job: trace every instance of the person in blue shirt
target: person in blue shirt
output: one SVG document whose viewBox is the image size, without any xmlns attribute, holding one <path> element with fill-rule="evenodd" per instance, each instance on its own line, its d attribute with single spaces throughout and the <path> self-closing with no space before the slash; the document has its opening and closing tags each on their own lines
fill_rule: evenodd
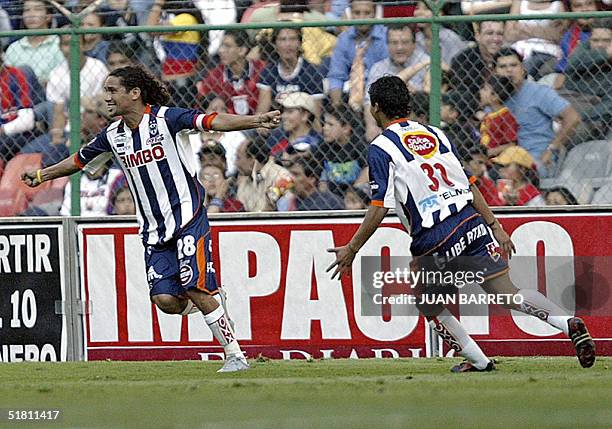
<svg viewBox="0 0 612 429">
<path fill-rule="evenodd" d="M 294 178 L 295 187 L 294 191 L 297 197 L 297 210 L 302 211 L 325 210 L 340 210 L 344 209 L 344 200 L 330 191 L 323 191 L 319 190 L 318 185 L 320 174 L 320 168 L 317 161 L 308 155 L 307 157 L 299 157 L 294 160 L 289 167 L 289 171 Z"/>
<path fill-rule="evenodd" d="M 518 144 L 527 150 L 535 160 L 540 177 L 554 177 L 559 153 L 563 150 L 569 139 L 574 133 L 580 121 L 580 116 L 572 106 L 554 90 L 546 86 L 527 80 L 525 71 L 520 54 L 512 48 L 502 48 L 494 57 L 494 68 L 496 74 L 510 78 L 515 86 L 515 92 L 505 103 L 519 124 Z M 560 128 L 556 133 L 553 128 L 553 122 L 557 117 L 560 121 Z"/>
<path fill-rule="evenodd" d="M 358 47 L 365 47 L 365 52 L 363 58 L 365 77 L 373 64 L 388 57 L 386 38 L 386 28 L 381 25 L 360 25 L 351 27 L 340 35 L 337 40 L 336 46 L 332 55 L 328 75 L 330 99 L 334 105 L 339 105 L 345 85 L 349 81 L 351 70 L 356 53 Z M 370 19 L 375 17 L 375 3 L 371 0 L 357 0 L 351 2 L 351 15 L 353 19 Z"/>
</svg>

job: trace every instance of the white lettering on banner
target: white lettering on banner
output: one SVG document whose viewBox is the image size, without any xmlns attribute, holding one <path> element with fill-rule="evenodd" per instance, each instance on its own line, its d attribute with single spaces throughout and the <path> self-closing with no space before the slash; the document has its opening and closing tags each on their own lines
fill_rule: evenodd
<svg viewBox="0 0 612 429">
<path fill-rule="evenodd" d="M 538 279 L 537 254 L 537 247 L 539 242 L 543 242 L 545 254 L 546 286 L 546 295 L 549 299 L 557 304 L 568 301 L 567 290 L 575 294 L 574 286 L 575 282 L 574 264 L 567 261 L 574 255 L 572 238 L 564 228 L 553 222 L 535 221 L 520 225 L 512 234 L 512 239 L 516 246 L 518 258 L 510 259 L 510 276 L 514 284 L 520 289 L 537 289 Z M 522 313 L 512 310 L 512 317 L 517 327 L 528 334 L 536 336 L 549 336 L 557 334 L 561 331 L 534 317 L 527 317 Z M 571 295 L 572 300 L 570 305 L 565 305 L 568 314 L 575 314 L 575 296 Z M 520 269 L 512 269 L 513 263 L 520 264 Z"/>
<path fill-rule="evenodd" d="M 200 353 L 196 353 L 200 356 L 200 360 L 204 361 L 217 360 L 222 360 L 225 358 L 224 353 L 217 352 L 213 352 L 209 353 L 199 352 Z M 217 359 L 212 359 L 210 358 L 214 357 Z"/>
<path fill-rule="evenodd" d="M 254 232 L 220 232 L 218 240 L 219 256 L 222 262 L 220 276 L 223 287 L 227 289 L 229 297 L 228 302 L 228 313 L 241 316 L 235 318 L 235 331 L 238 339 L 252 339 L 251 316 L 251 297 L 269 296 L 279 290 L 281 275 L 281 256 L 279 246 L 274 237 L 266 233 Z M 253 277 L 249 277 L 249 252 L 254 253 L 256 258 L 256 273 Z"/>
<path fill-rule="evenodd" d="M 50 263 L 49 254 L 51 250 L 51 240 L 47 235 L 43 234 L 28 235 L 20 234 L 13 235 L 0 235 L 0 273 L 19 273 L 23 272 L 22 261 L 22 248 L 25 247 L 26 263 L 25 272 L 31 273 L 36 272 L 52 272 L 51 261 Z M 11 247 L 13 250 L 13 259 L 10 258 Z"/>
<path fill-rule="evenodd" d="M 298 339 L 311 339 L 311 325 L 313 320 L 320 320 L 322 339 L 350 339 L 351 335 L 345 301 L 340 281 L 331 279 L 329 274 L 324 270 L 334 262 L 334 255 L 325 250 L 334 247 L 332 231 L 291 231 L 290 244 L 284 299 L 281 336 L 281 340 Z M 314 300 L 310 299 L 312 287 L 316 287 L 318 299 Z M 312 284 L 312 275 L 313 269 L 316 282 L 316 286 Z"/>
<path fill-rule="evenodd" d="M 405 256 L 410 255 L 409 251 L 411 240 L 410 236 L 404 231 L 396 228 L 379 227 L 362 248 L 354 262 L 352 271 L 353 285 L 354 315 L 356 323 L 363 334 L 374 340 L 387 341 L 395 341 L 405 337 L 412 333 L 418 324 L 419 316 L 391 316 L 390 321 L 385 321 L 382 316 L 362 316 L 361 305 L 361 265 L 361 255 L 367 255 L 371 256 L 380 255 L 383 248 L 388 246 L 391 256 Z"/>
<path fill-rule="evenodd" d="M 281 355 L 283 360 L 291 360 L 291 356 L 294 355 L 298 355 L 308 360 L 312 359 L 312 355 L 307 352 L 300 350 L 280 350 Z"/>
<path fill-rule="evenodd" d="M 372 349 L 375 358 L 384 358 L 386 353 L 387 354 L 388 354 L 390 358 L 396 359 L 400 357 L 400 353 L 393 349 L 384 348 L 386 349 Z"/>
<path fill-rule="evenodd" d="M 9 345 L 2 345 L 0 351 L 0 362 L 12 362 L 35 361 L 57 361 L 57 355 L 54 346 L 50 344 L 44 344 L 40 349 L 38 345 L 28 344 L 24 345 L 20 344 L 13 344 Z"/>
<path fill-rule="evenodd" d="M 116 259 L 113 235 L 92 235 L 87 237 L 87 246 L 88 300 L 92 303 L 89 318 L 89 341 L 96 342 L 111 342 L 118 341 L 118 320 L 117 303 L 116 280 L 115 275 Z"/>
</svg>

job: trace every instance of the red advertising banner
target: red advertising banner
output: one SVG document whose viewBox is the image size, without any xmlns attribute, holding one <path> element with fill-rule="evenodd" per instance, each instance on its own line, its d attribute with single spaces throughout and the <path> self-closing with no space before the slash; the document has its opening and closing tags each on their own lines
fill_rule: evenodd
<svg viewBox="0 0 612 429">
<path fill-rule="evenodd" d="M 212 221 L 212 233 L 217 277 L 229 294 L 228 310 L 235 323 L 236 334 L 248 357 L 263 356 L 276 359 L 319 358 L 425 357 L 433 354 L 429 346 L 429 331 L 422 316 L 364 316 L 361 311 L 360 278 L 360 257 L 355 260 L 352 276 L 333 281 L 325 271 L 335 258 L 325 250 L 346 243 L 360 224 L 361 218 L 304 218 Z M 207 360 L 221 358 L 222 350 L 214 341 L 200 314 L 181 316 L 164 314 L 149 302 L 142 246 L 134 225 L 117 223 L 83 224 L 79 227 L 81 295 L 88 308 L 83 321 L 86 359 L 143 360 L 186 359 Z M 612 300 L 606 279 L 612 279 L 612 264 L 605 264 L 605 257 L 610 255 L 611 218 L 606 214 L 516 215 L 502 217 L 502 223 L 516 244 L 518 256 L 533 256 L 533 269 L 511 269 L 511 277 L 519 288 L 536 288 L 554 300 L 575 301 L 576 313 L 585 317 L 601 354 L 612 354 Z M 461 320 L 489 355 L 570 355 L 574 352 L 568 339 L 539 320 L 513 314 L 495 305 L 488 305 L 483 316 L 462 316 Z M 360 252 L 359 256 L 400 256 L 409 254 L 410 238 L 395 218 L 388 218 Z M 570 268 L 548 267 L 543 256 L 580 256 Z M 453 309 L 459 315 L 463 312 L 460 306 Z"/>
</svg>

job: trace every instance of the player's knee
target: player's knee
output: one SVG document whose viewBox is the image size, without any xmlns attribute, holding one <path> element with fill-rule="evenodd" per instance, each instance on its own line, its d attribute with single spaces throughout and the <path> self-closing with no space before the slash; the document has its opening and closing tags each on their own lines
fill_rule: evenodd
<svg viewBox="0 0 612 429">
<path fill-rule="evenodd" d="M 186 300 L 181 298 L 170 295 L 165 295 L 155 295 L 151 297 L 151 301 L 161 310 L 165 313 L 170 314 L 178 314 L 182 312 L 186 304 Z"/>
</svg>

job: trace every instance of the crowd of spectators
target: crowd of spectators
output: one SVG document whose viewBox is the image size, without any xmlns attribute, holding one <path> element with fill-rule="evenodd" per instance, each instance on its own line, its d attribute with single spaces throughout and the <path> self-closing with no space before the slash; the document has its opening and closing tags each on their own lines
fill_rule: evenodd
<svg viewBox="0 0 612 429">
<path fill-rule="evenodd" d="M 310 27 L 248 30 L 89 34 L 80 37 L 81 144 L 85 144 L 111 121 L 104 106 L 103 83 L 109 71 L 131 64 L 142 64 L 168 85 L 174 105 L 208 111 L 250 114 L 282 109 L 282 125 L 277 129 L 227 133 L 194 133 L 189 136 L 207 194 L 205 202 L 210 212 L 362 209 L 369 204 L 367 144 L 381 132 L 371 115 L 368 88 L 377 78 L 390 73 L 403 79 L 413 95 L 410 120 L 428 122 L 432 32 L 430 23 L 411 24 Z M 588 204 L 565 182 L 581 178 L 561 174 L 568 151 L 592 140 L 612 140 L 612 26 L 603 19 L 549 20 L 485 21 L 440 27 L 442 82 L 441 127 L 455 146 L 467 170 L 478 178 L 477 184 L 490 205 Z M 0 77 L 0 190 L 3 185 L 1 173 L 20 154 L 41 154 L 42 165 L 54 163 L 68 155 L 70 82 L 69 75 L 70 35 L 1 38 Z M 253 23 L 280 21 L 300 22 L 402 16 L 430 17 L 432 13 L 424 1 L 378 2 L 371 0 L 336 1 L 286 0 L 261 2 L 246 0 L 107 0 L 96 10 L 83 16 L 83 28 L 171 25 Z M 110 160 L 81 174 L 81 209 L 83 215 L 134 214 L 134 204 L 120 168 Z M 447 2 L 443 14 L 515 13 L 525 15 L 608 9 L 610 0 L 498 1 Z M 64 15 L 43 0 L 0 0 L 0 30 L 60 28 L 71 24 Z M 92 1 L 70 0 L 58 2 L 73 13 L 83 11 Z M 58 212 L 69 214 L 70 188 L 67 184 Z"/>
</svg>

